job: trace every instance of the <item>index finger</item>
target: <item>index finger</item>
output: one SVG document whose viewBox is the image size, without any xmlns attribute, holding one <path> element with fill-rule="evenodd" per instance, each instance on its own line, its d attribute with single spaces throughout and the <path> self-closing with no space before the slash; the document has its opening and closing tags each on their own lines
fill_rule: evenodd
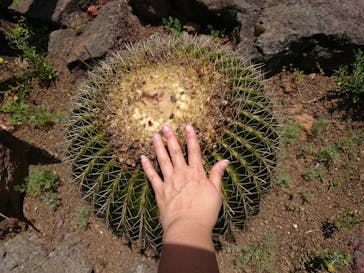
<svg viewBox="0 0 364 273">
<path fill-rule="evenodd" d="M 202 166 L 201 152 L 197 136 L 195 131 L 192 125 L 187 125 L 185 130 L 186 138 L 188 153 L 188 162 L 189 166 Z"/>
</svg>

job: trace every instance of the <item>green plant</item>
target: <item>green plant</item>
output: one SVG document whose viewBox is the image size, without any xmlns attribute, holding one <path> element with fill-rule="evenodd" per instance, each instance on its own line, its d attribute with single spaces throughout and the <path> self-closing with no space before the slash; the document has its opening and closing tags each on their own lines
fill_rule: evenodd
<svg viewBox="0 0 364 273">
<path fill-rule="evenodd" d="M 106 268 L 108 263 L 107 262 L 104 258 L 100 257 L 96 257 L 96 260 L 99 265 L 103 268 Z"/>
<path fill-rule="evenodd" d="M 218 40 L 225 37 L 226 36 L 225 29 L 215 29 L 214 26 L 209 24 L 208 26 L 207 24 L 207 28 L 209 32 L 209 35 L 211 35 L 215 41 L 219 41 Z"/>
<path fill-rule="evenodd" d="M 154 150 L 151 141 L 151 136 L 160 130 L 162 124 L 168 124 L 174 129 L 181 144 L 185 148 L 184 128 L 189 122 L 198 130 L 205 169 L 210 170 L 215 161 L 224 158 L 230 160 L 222 185 L 223 203 L 220 218 L 215 228 L 214 233 L 224 233 L 232 224 L 242 228 L 247 217 L 257 212 L 261 196 L 270 186 L 270 179 L 276 164 L 276 157 L 278 146 L 277 122 L 273 114 L 271 101 L 264 95 L 264 87 L 259 73 L 254 67 L 246 66 L 246 61 L 230 49 L 207 39 L 182 35 L 177 37 L 164 37 L 156 36 L 142 43 L 137 44 L 111 58 L 95 71 L 87 82 L 80 86 L 80 91 L 70 118 L 68 130 L 69 147 L 68 148 L 72 171 L 85 198 L 91 201 L 96 215 L 106 217 L 109 224 L 116 232 L 133 241 L 140 240 L 142 248 L 151 248 L 157 251 L 160 247 L 162 230 L 159 221 L 159 213 L 152 189 L 143 172 L 139 158 L 143 154 L 155 160 Z"/>
<path fill-rule="evenodd" d="M 23 122 L 27 117 L 28 109 L 29 107 L 27 103 L 21 100 L 20 100 L 13 102 L 5 103 L 0 107 L 0 111 L 10 114 L 10 118 L 8 122 L 11 125 L 15 125 Z"/>
<path fill-rule="evenodd" d="M 341 184 L 342 182 L 339 180 L 333 179 L 329 179 L 328 184 L 328 190 L 329 192 L 332 188 L 337 186 Z"/>
<path fill-rule="evenodd" d="M 27 76 L 25 77 L 32 77 L 34 76 L 38 78 L 42 81 L 50 83 L 56 79 L 57 75 L 56 71 L 47 63 L 42 55 L 37 53 L 35 47 L 29 45 L 28 41 L 31 35 L 30 30 L 24 26 L 19 25 L 10 30 L 6 35 L 9 44 L 21 52 L 22 56 L 27 60 L 30 67 L 26 72 Z"/>
<path fill-rule="evenodd" d="M 355 105 L 364 105 L 364 54 L 360 49 L 355 52 L 355 61 L 351 68 L 347 66 L 342 66 L 336 73 L 339 78 L 337 81 L 339 88 L 335 90 L 338 94 L 342 95 L 346 99 L 353 103 Z"/>
<path fill-rule="evenodd" d="M 299 69 L 300 68 L 294 68 L 293 70 L 293 74 L 295 78 L 299 81 L 303 81 L 302 80 L 304 77 L 304 71 Z"/>
<path fill-rule="evenodd" d="M 175 35 L 180 35 L 182 32 L 182 25 L 179 19 L 171 16 L 167 17 L 169 18 L 163 18 L 162 21 L 163 24 L 166 29 L 170 32 Z"/>
<path fill-rule="evenodd" d="M 323 270 L 331 273 L 336 272 L 342 272 L 343 269 L 351 264 L 353 259 L 352 255 L 346 253 L 342 251 L 330 251 L 326 254 L 322 254 L 322 253 L 310 255 L 304 265 L 304 269 L 309 272 L 317 272 Z"/>
<path fill-rule="evenodd" d="M 322 182 L 324 181 L 326 173 L 327 173 L 327 169 L 326 168 L 322 166 L 317 166 L 319 167 L 311 168 L 313 167 L 308 167 L 303 175 L 304 178 L 310 180 L 318 179 Z"/>
<path fill-rule="evenodd" d="M 277 256 L 278 248 L 277 250 L 276 242 L 274 236 L 267 236 L 260 241 L 242 250 L 241 254 L 236 257 L 235 262 L 237 266 L 241 267 L 244 272 L 268 272 L 272 273 L 277 272 L 276 268 Z"/>
<path fill-rule="evenodd" d="M 319 153 L 318 158 L 319 161 L 328 163 L 333 161 L 338 157 L 340 156 L 340 153 L 336 144 L 330 144 L 327 146 L 322 148 Z"/>
<path fill-rule="evenodd" d="M 59 119 L 59 114 L 55 115 L 47 110 L 42 106 L 39 107 L 33 110 L 29 109 L 29 104 L 24 101 L 26 100 L 18 100 L 14 102 L 5 103 L 0 107 L 0 111 L 10 114 L 10 118 L 8 122 L 11 125 L 17 125 L 25 123 L 33 128 L 47 129 L 56 123 Z"/>
<path fill-rule="evenodd" d="M 355 210 L 345 210 L 343 211 L 337 215 L 334 221 L 335 226 L 340 229 L 349 229 L 356 225 L 360 223 L 360 221 L 359 212 Z"/>
<path fill-rule="evenodd" d="M 56 210 L 61 203 L 61 199 L 58 193 L 57 192 L 49 191 L 51 192 L 47 192 L 42 196 L 42 200 L 46 202 L 51 208 L 51 209 Z"/>
<path fill-rule="evenodd" d="M 50 127 L 55 124 L 56 120 L 55 115 L 47 110 L 43 107 L 42 106 L 37 108 L 33 111 L 28 112 L 28 117 L 27 115 L 26 123 L 30 126 L 34 128 L 37 128 L 46 129 Z"/>
<path fill-rule="evenodd" d="M 78 207 L 77 210 L 77 214 L 76 218 L 72 221 L 72 224 L 76 226 L 81 229 L 83 229 L 87 227 L 89 223 L 90 212 L 86 208 L 82 207 Z"/>
<path fill-rule="evenodd" d="M 318 152 L 316 148 L 311 144 L 306 143 L 302 145 L 298 151 L 297 155 L 308 156 L 317 156 Z"/>
<path fill-rule="evenodd" d="M 286 210 L 289 211 L 293 211 L 291 212 L 298 210 L 300 206 L 300 205 L 294 202 L 291 202 L 286 205 Z"/>
<path fill-rule="evenodd" d="M 311 201 L 313 196 L 312 194 L 309 190 L 305 190 L 301 192 L 299 192 L 299 194 L 302 200 L 302 203 L 305 203 L 310 201 L 310 199 Z"/>
<path fill-rule="evenodd" d="M 294 119 L 292 119 L 285 123 L 281 131 L 281 135 L 282 141 L 284 145 L 290 144 L 294 144 L 296 138 L 300 135 L 301 131 L 300 129 L 300 125 L 298 121 Z"/>
<path fill-rule="evenodd" d="M 319 135 L 323 133 L 328 125 L 329 125 L 329 121 L 327 117 L 325 116 L 321 116 L 317 119 L 316 119 L 312 127 L 311 131 L 313 135 Z"/>
<path fill-rule="evenodd" d="M 16 190 L 23 192 L 25 192 L 30 195 L 30 196 L 35 197 L 39 195 L 43 192 L 54 190 L 56 186 L 58 181 L 58 177 L 56 173 L 55 172 L 44 167 L 38 166 L 31 171 L 29 175 L 25 180 L 26 183 L 17 187 L 16 186 Z"/>
<path fill-rule="evenodd" d="M 364 139 L 364 133 L 360 133 L 353 131 L 350 132 L 350 133 L 343 137 L 339 139 L 338 143 L 337 141 L 337 146 L 341 151 L 342 152 L 346 154 L 350 157 L 357 157 L 360 151 L 360 150 L 359 146 L 363 143 Z"/>
<path fill-rule="evenodd" d="M 288 188 L 290 184 L 291 180 L 291 177 L 289 173 L 285 170 L 281 168 L 275 172 L 275 185 L 280 188 Z"/>
</svg>

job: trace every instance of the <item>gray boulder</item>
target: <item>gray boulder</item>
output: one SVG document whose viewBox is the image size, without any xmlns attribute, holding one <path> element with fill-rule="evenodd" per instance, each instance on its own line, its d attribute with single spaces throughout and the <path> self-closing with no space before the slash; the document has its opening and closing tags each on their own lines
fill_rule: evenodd
<svg viewBox="0 0 364 273">
<path fill-rule="evenodd" d="M 1 7 L 4 8 L 8 7 L 10 9 L 26 15 L 27 16 L 32 18 L 50 21 L 57 22 L 61 19 L 61 15 L 68 5 L 72 0 L 21 0 L 17 2 L 19 3 L 14 4 L 13 1 L 5 1 L 1 2 Z"/>
<path fill-rule="evenodd" d="M 71 272 L 78 273 L 89 273 L 93 272 L 93 267 L 88 256 L 87 250 L 73 234 L 67 235 L 63 241 L 51 252 L 48 251 L 36 241 L 36 238 L 29 233 L 23 233 L 0 244 L 0 256 L 1 272 L 8 273 L 67 273 Z"/>
<path fill-rule="evenodd" d="M 66 66 L 66 60 L 70 54 L 73 47 L 74 41 L 77 35 L 76 31 L 72 29 L 62 29 L 54 31 L 50 34 L 48 46 L 48 59 L 50 63 L 57 71 L 61 71 L 65 70 Z"/>
<path fill-rule="evenodd" d="M 258 49 L 269 69 L 273 71 L 283 65 L 291 62 L 302 67 L 314 65 L 315 62 L 319 62 L 322 67 L 330 69 L 335 64 L 344 62 L 351 53 L 355 46 L 364 46 L 364 2 L 360 0 L 336 1 L 331 2 L 325 1 L 313 1 L 301 0 L 299 1 L 288 1 L 280 2 L 275 5 L 265 8 L 258 20 L 262 33 L 258 36 L 254 46 Z"/>
<path fill-rule="evenodd" d="M 331 70 L 342 64 L 351 62 L 353 58 L 353 48 L 364 47 L 364 2 L 360 0 L 334 1 L 316 0 L 263 0 L 259 1 L 249 0 L 171 0 L 169 5 L 161 5 L 167 0 L 130 0 L 129 2 L 141 20 L 146 21 L 152 19 L 160 22 L 162 14 L 166 13 L 165 10 L 169 11 L 176 17 L 183 18 L 197 23 L 203 26 L 211 23 L 223 27 L 230 27 L 235 24 L 240 27 L 238 49 L 246 53 L 249 58 L 256 62 L 265 63 L 267 71 L 278 72 L 283 65 L 293 64 L 300 67 L 309 69 L 318 65 L 322 68 Z"/>
<path fill-rule="evenodd" d="M 103 57 L 111 49 L 126 43 L 138 41 L 142 32 L 142 27 L 137 17 L 132 14 L 128 5 L 122 0 L 109 2 L 100 9 L 97 17 L 85 27 L 84 31 L 79 35 L 75 31 L 69 30 L 57 30 L 51 34 L 48 48 L 50 61 L 58 67 L 63 64 L 68 64 L 77 61 L 84 61 L 95 58 Z"/>
</svg>

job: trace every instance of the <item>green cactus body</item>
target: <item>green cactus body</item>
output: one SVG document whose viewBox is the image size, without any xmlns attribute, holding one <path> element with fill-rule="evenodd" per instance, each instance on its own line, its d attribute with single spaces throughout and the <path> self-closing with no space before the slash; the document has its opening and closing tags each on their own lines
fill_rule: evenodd
<svg viewBox="0 0 364 273">
<path fill-rule="evenodd" d="M 197 129 L 205 167 L 208 171 L 218 159 L 228 159 L 230 163 L 223 178 L 223 203 L 218 222 L 214 231 L 218 234 L 224 234 L 233 225 L 241 227 L 248 216 L 257 213 L 262 193 L 269 188 L 271 175 L 276 163 L 276 151 L 278 147 L 278 138 L 276 121 L 273 114 L 271 101 L 264 95 L 264 88 L 259 71 L 248 64 L 239 54 L 228 47 L 219 45 L 210 40 L 182 36 L 180 37 L 153 37 L 146 41 L 133 46 L 112 56 L 91 73 L 88 81 L 82 84 L 72 112 L 68 129 L 69 151 L 72 172 L 79 185 L 84 198 L 92 201 L 96 216 L 105 217 L 114 231 L 132 242 L 138 241 L 141 249 L 151 248 L 157 252 L 161 245 L 162 232 L 157 206 L 151 186 L 145 176 L 140 163 L 140 155 L 144 154 L 150 157 L 158 168 L 151 141 L 152 135 L 158 132 L 163 124 L 168 124 L 177 132 L 177 136 L 185 152 L 185 144 L 183 134 L 185 125 L 190 122 Z"/>
</svg>

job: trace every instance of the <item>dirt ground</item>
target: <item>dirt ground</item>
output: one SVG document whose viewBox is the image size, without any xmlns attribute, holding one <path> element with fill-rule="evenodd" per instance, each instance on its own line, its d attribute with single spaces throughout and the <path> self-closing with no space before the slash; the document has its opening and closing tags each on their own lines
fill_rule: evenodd
<svg viewBox="0 0 364 273">
<path fill-rule="evenodd" d="M 234 230 L 235 242 L 222 241 L 222 248 L 217 255 L 221 272 L 318 272 L 309 268 L 315 257 L 326 254 L 330 251 L 340 251 L 351 254 L 360 237 L 364 235 L 363 224 L 364 190 L 364 123 L 362 117 L 352 115 L 340 106 L 340 99 L 330 96 L 330 90 L 336 88 L 335 77 L 318 73 L 306 75 L 297 70 L 293 72 L 283 72 L 267 80 L 268 94 L 274 102 L 277 115 L 281 119 L 283 131 L 297 132 L 296 136 L 292 136 L 282 148 L 274 186 L 262 201 L 259 214 L 248 220 L 244 230 Z M 39 197 L 26 196 L 24 207 L 25 216 L 40 230 L 40 241 L 50 249 L 56 246 L 67 233 L 76 233 L 88 250 L 95 267 L 95 272 L 121 272 L 134 261 L 156 261 L 128 247 L 124 241 L 112 233 L 103 219 L 98 219 L 91 215 L 86 228 L 79 228 L 76 223 L 79 208 L 91 209 L 88 204 L 82 200 L 76 183 L 71 180 L 67 164 L 64 133 L 68 114 L 63 114 L 63 120 L 47 130 L 35 129 L 23 124 L 15 128 L 13 134 L 19 138 L 47 151 L 63 162 L 47 166 L 58 174 L 60 178 L 59 194 L 62 204 L 54 211 Z M 48 88 L 35 85 L 31 94 L 31 102 L 36 105 L 45 104 L 50 112 L 65 111 L 70 108 L 71 100 L 77 91 L 77 86 L 87 75 L 83 70 L 75 70 L 70 73 L 61 75 L 56 83 Z M 336 228 L 339 215 L 346 211 L 352 212 L 358 219 L 346 227 Z M 263 242 L 266 243 L 261 254 L 257 246 L 254 251 L 261 259 L 246 253 Z M 351 264 L 335 272 L 353 272 Z M 0 118 L 6 122 L 8 116 L 0 112 Z M 258 259 L 255 266 L 250 263 Z"/>
</svg>

